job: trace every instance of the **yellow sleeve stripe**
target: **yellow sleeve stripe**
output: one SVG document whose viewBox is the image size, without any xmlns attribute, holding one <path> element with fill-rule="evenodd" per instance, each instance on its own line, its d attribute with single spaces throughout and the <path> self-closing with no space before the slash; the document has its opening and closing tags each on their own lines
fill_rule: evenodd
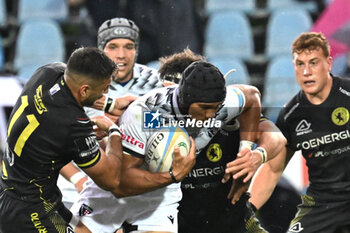
<svg viewBox="0 0 350 233">
<path fill-rule="evenodd" d="M 88 167 L 92 164 L 93 164 L 99 159 L 101 155 L 100 156 L 100 152 L 98 152 L 97 156 L 93 159 L 90 161 L 86 163 L 81 164 L 77 164 L 78 167 L 83 168 Z"/>
</svg>

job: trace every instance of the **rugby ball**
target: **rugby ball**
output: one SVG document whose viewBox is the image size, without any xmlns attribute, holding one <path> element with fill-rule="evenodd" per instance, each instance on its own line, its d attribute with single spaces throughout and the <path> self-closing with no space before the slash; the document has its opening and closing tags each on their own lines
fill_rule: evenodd
<svg viewBox="0 0 350 233">
<path fill-rule="evenodd" d="M 145 160 L 149 167 L 149 171 L 154 172 L 168 172 L 172 164 L 173 158 L 173 153 L 175 146 L 178 146 L 180 150 L 180 154 L 186 157 L 190 149 L 190 140 L 188 135 L 185 129 L 178 127 L 167 127 L 160 129 L 153 133 L 147 142 L 146 147 L 146 153 Z"/>
</svg>

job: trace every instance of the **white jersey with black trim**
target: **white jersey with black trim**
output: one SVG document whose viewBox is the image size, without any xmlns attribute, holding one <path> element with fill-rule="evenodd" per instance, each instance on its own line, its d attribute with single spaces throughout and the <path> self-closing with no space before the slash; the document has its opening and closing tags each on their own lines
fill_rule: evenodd
<svg viewBox="0 0 350 233">
<path fill-rule="evenodd" d="M 161 118 L 164 118 L 164 121 L 160 120 L 161 125 L 162 123 L 168 124 L 182 121 L 186 122 L 186 116 L 184 116 L 180 113 L 177 100 L 177 85 L 170 86 L 156 89 L 134 101 L 119 119 L 119 124 L 123 134 L 123 138 L 122 143 L 124 152 L 144 160 L 143 169 L 147 170 L 148 164 L 147 166 L 145 157 L 146 153 L 146 145 L 148 140 L 155 130 L 145 128 L 144 113 L 154 112 L 159 113 Z M 220 127 L 216 124 L 212 127 L 203 127 L 199 128 L 196 134 L 197 136 L 194 137 L 198 152 L 205 147 L 218 131 L 222 127 L 224 127 L 233 121 L 241 112 L 245 103 L 244 95 L 240 89 L 230 86 L 227 90 L 226 98 L 214 121 L 220 122 Z M 154 192 L 154 194 L 161 194 L 163 199 L 163 205 L 165 201 L 168 204 L 175 203 L 181 200 L 182 196 L 181 188 L 179 183 L 173 183 L 161 189 L 165 192 Z M 187 126 L 183 127 L 188 131 L 190 135 L 192 130 Z M 144 194 L 139 195 L 143 196 Z"/>
<path fill-rule="evenodd" d="M 231 86 L 227 87 L 227 92 L 225 100 L 222 106 L 217 113 L 215 119 L 209 119 L 207 125 L 203 124 L 203 127 L 198 127 L 188 116 L 181 114 L 178 106 L 177 97 L 177 85 L 174 85 L 154 90 L 134 101 L 119 119 L 120 128 L 123 130 L 123 147 L 126 152 L 142 159 L 146 153 L 146 144 L 155 129 L 145 127 L 145 123 L 144 114 L 153 113 L 159 113 L 161 119 L 159 124 L 174 125 L 180 125 L 183 123 L 184 127 L 195 140 L 196 146 L 199 151 L 206 146 L 220 128 L 230 128 L 234 124 L 234 131 L 238 126 L 235 120 L 242 111 L 245 104 L 245 98 L 243 92 L 236 87 Z"/>
<path fill-rule="evenodd" d="M 137 96 L 141 96 L 147 93 L 154 88 L 163 87 L 162 83 L 159 78 L 157 69 L 151 68 L 143 65 L 135 63 L 133 70 L 133 78 L 124 86 L 118 83 L 113 81 L 110 86 L 107 96 L 114 97 L 119 97 L 124 95 L 129 94 Z"/>
</svg>

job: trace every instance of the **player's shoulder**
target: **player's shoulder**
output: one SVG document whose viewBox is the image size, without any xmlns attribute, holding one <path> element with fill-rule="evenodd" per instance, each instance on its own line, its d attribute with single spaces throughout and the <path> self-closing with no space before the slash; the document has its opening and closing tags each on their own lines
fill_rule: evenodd
<svg viewBox="0 0 350 233">
<path fill-rule="evenodd" d="M 235 96 L 241 100 L 239 101 L 243 103 L 244 106 L 246 97 L 247 96 L 254 94 L 259 93 L 259 92 L 258 88 L 252 85 L 244 84 L 234 84 L 232 85 L 227 85 L 226 88 L 226 98 L 228 98 L 230 96 Z"/>
<path fill-rule="evenodd" d="M 134 78 L 148 79 L 152 78 L 156 78 L 158 81 L 158 71 L 155 69 L 142 64 L 136 63 L 135 64 L 133 70 L 134 74 Z"/>
<path fill-rule="evenodd" d="M 350 79 L 348 78 L 341 77 L 337 76 L 332 76 L 334 84 L 333 84 L 338 90 L 339 91 L 345 94 L 350 95 Z"/>
<path fill-rule="evenodd" d="M 292 97 L 289 101 L 284 104 L 279 114 L 279 115 L 283 117 L 283 119 L 286 119 L 294 113 L 297 113 L 299 109 L 304 109 L 306 108 L 302 105 L 305 101 L 304 99 L 306 98 L 302 91 L 300 90 L 297 94 Z"/>
<path fill-rule="evenodd" d="M 225 100 L 223 104 L 226 108 L 237 108 L 239 109 L 239 113 L 241 112 L 245 104 L 245 96 L 243 91 L 242 90 L 242 89 L 235 85 L 230 85 L 226 87 L 226 95 Z"/>
<path fill-rule="evenodd" d="M 153 89 L 144 95 L 140 97 L 130 104 L 123 114 L 120 119 L 120 121 L 124 121 L 128 119 L 129 118 L 140 118 L 142 113 L 145 111 L 156 111 L 160 106 L 164 107 L 166 105 L 170 105 L 170 101 L 171 95 L 175 92 L 177 85 L 173 85 L 175 86 L 171 86 Z"/>
<path fill-rule="evenodd" d="M 133 84 L 133 89 L 137 88 L 136 89 L 145 93 L 150 90 L 156 88 L 162 87 L 163 86 L 161 81 L 160 81 L 158 72 L 156 69 L 148 67 L 145 65 L 135 63 L 133 70 L 133 78 L 135 81 Z"/>
<path fill-rule="evenodd" d="M 167 101 L 170 96 L 175 92 L 177 85 L 172 85 L 174 86 L 169 86 L 165 87 L 157 88 L 150 90 L 149 92 L 138 99 L 140 102 L 145 104 L 151 109 L 154 107 L 152 106 L 157 106 Z"/>
<path fill-rule="evenodd" d="M 36 70 L 28 82 L 29 86 L 36 86 L 36 82 L 37 84 L 38 82 L 42 84 L 48 83 L 50 86 L 50 83 L 54 82 L 60 77 L 63 75 L 66 68 L 65 64 L 61 62 L 54 62 L 56 63 L 51 63 L 40 67 Z"/>
<path fill-rule="evenodd" d="M 38 71 L 40 71 L 47 75 L 62 75 L 64 72 L 66 68 L 66 64 L 62 62 L 53 62 L 55 63 L 50 63 L 39 68 L 38 67 Z"/>
</svg>

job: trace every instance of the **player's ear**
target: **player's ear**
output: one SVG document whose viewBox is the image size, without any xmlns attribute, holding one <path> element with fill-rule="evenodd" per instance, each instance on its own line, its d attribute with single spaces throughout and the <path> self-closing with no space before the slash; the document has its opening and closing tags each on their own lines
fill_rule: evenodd
<svg viewBox="0 0 350 233">
<path fill-rule="evenodd" d="M 90 88 L 88 84 L 82 84 L 84 85 L 80 86 L 79 91 L 80 95 L 85 98 L 87 97 L 89 91 L 89 87 Z"/>
</svg>

